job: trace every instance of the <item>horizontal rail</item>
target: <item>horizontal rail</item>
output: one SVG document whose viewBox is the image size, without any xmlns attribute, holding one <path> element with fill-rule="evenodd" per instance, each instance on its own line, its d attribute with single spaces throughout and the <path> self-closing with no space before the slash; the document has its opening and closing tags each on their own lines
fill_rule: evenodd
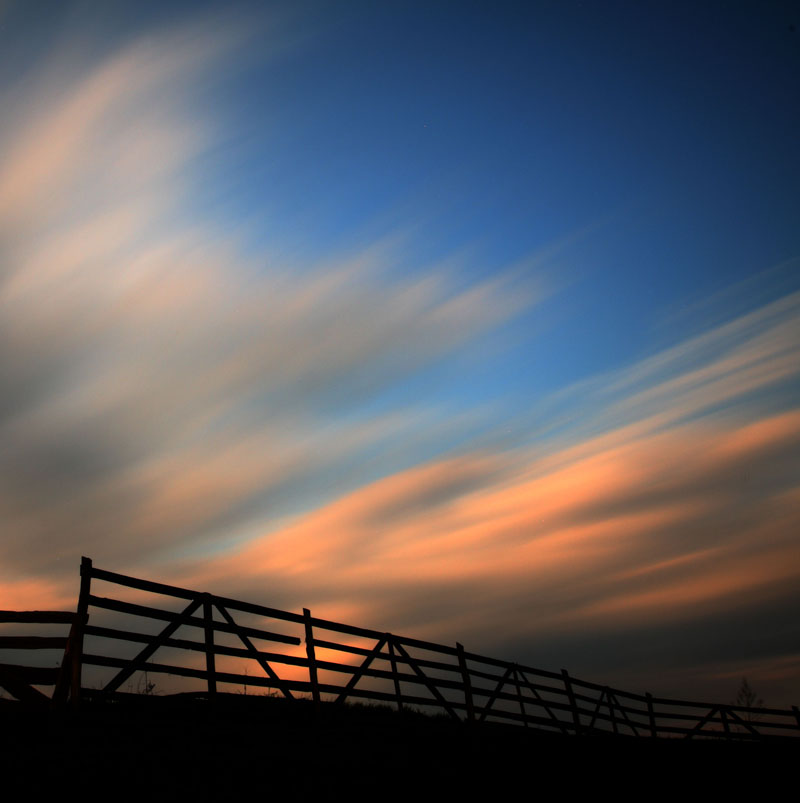
<svg viewBox="0 0 800 803">
<path fill-rule="evenodd" d="M 740 706 L 732 704 L 703 702 L 693 702 L 652 697 L 652 704 L 672 706 L 690 707 L 709 710 L 708 709 L 712 707 L 721 707 L 727 710 L 731 710 L 752 715 L 769 715 L 792 716 L 792 711 L 784 709 L 764 708 L 749 708 L 745 706 Z M 672 714 L 664 714 L 670 716 Z"/>
<path fill-rule="evenodd" d="M 248 649 L 215 644 L 214 653 L 221 655 L 253 659 L 261 658 L 271 663 L 283 663 L 300 666 L 307 666 L 308 662 L 305 657 L 298 657 L 263 651 L 253 651 Z M 151 643 L 155 637 L 151 634 L 139 633 L 89 625 L 85 630 L 86 635 L 92 635 L 103 638 L 108 638 L 138 643 Z M 159 646 L 203 652 L 207 649 L 205 643 L 171 637 L 162 639 Z M 147 668 L 146 661 L 141 663 L 143 668 Z"/>
<path fill-rule="evenodd" d="M 554 672 L 535 668 L 514 662 L 507 661 L 465 651 L 463 654 L 465 659 L 470 661 L 482 663 L 487 665 L 505 669 L 515 669 L 524 671 L 527 674 L 533 674 L 542 677 L 561 681 L 562 677 L 561 673 Z"/>
<path fill-rule="evenodd" d="M 51 649 L 58 649 L 62 650 L 66 648 L 68 641 L 68 637 L 48 637 L 26 636 L 0 636 L 0 649 L 23 649 L 28 650 Z"/>
<path fill-rule="evenodd" d="M 704 718 L 710 710 L 715 709 L 729 712 L 735 707 L 724 704 L 707 703 L 696 707 L 702 710 L 698 713 L 689 712 L 689 713 L 654 711 L 655 715 L 662 720 L 670 720 L 693 721 Z M 784 723 L 767 720 L 760 720 L 749 723 L 757 727 L 786 727 Z M 788 718 L 794 718 L 791 711 L 776 709 L 767 709 L 772 716 L 782 716 Z M 738 710 L 748 714 L 761 716 L 756 709 L 743 709 L 739 706 Z M 798 724 L 791 724 L 787 727 L 797 729 Z"/>
<path fill-rule="evenodd" d="M 22 611 L 0 610 L 0 623 L 27 623 L 50 624 L 70 624 L 74 622 L 76 618 L 76 612 L 60 611 Z"/>
<path fill-rule="evenodd" d="M 302 615 L 292 613 L 269 607 L 187 589 L 181 587 L 149 581 L 134 577 L 99 569 L 92 567 L 89 574 L 92 578 L 120 585 L 163 595 L 176 597 L 181 599 L 194 600 L 201 596 L 206 596 L 212 604 L 243 612 L 251 613 L 301 624 L 304 620 Z"/>
<path fill-rule="evenodd" d="M 372 649 L 347 645 L 342 645 L 337 643 L 319 639 L 314 637 L 313 642 L 315 646 L 347 653 L 366 656 L 373 655 L 375 659 L 386 660 L 393 660 L 397 663 L 409 663 L 409 661 L 398 654 L 393 658 L 388 652 L 384 651 L 375 653 Z M 421 658 L 415 658 L 411 661 L 422 667 L 438 669 L 460 674 L 460 667 L 456 664 L 448 664 Z M 397 642 L 396 637 L 392 637 L 396 644 Z"/>
<path fill-rule="evenodd" d="M 0 674 L 10 677 L 28 684 L 37 685 L 54 685 L 57 681 L 61 670 L 57 667 L 53 668 L 45 667 L 26 666 L 4 663 L 0 665 Z"/>
<path fill-rule="evenodd" d="M 91 578 L 105 581 L 119 585 L 169 596 L 192 600 L 198 596 L 198 592 L 170 585 L 137 578 L 92 567 L 89 573 Z"/>
<path fill-rule="evenodd" d="M 90 595 L 89 604 L 100 608 L 147 618 L 157 619 L 170 622 L 181 621 L 181 625 L 203 628 L 209 627 L 216 631 L 238 634 L 242 633 L 254 638 L 293 645 L 299 645 L 302 641 L 297 637 L 266 631 L 255 628 L 215 621 L 207 623 L 203 617 L 190 616 L 184 617 L 179 613 L 126 602 L 118 600 Z"/>
</svg>

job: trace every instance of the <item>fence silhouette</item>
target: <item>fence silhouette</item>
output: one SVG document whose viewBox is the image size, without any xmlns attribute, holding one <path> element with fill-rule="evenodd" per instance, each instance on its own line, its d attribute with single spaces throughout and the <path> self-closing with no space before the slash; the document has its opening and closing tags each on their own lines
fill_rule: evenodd
<svg viewBox="0 0 800 803">
<path fill-rule="evenodd" d="M 62 704 L 71 696 L 76 700 L 80 690 L 80 649 L 76 647 L 81 631 L 79 614 L 69 611 L 14 611 L 2 610 L 0 614 L 0 624 L 51 625 L 70 625 L 69 635 L 64 636 L 40 635 L 0 636 L 0 650 L 57 651 L 62 654 L 61 664 L 54 667 L 47 667 L 0 663 L 0 687 L 4 688 L 20 701 L 36 704 L 49 703 Z M 47 697 L 36 686 L 55 686 L 51 696 Z M 76 686 L 71 688 L 74 677 Z"/>
<path fill-rule="evenodd" d="M 649 737 L 718 738 L 742 740 L 761 740 L 800 735 L 800 712 L 796 706 L 789 710 L 679 700 L 632 693 L 574 678 L 566 670 L 551 672 L 468 652 L 461 644 L 450 646 L 317 618 L 306 608 L 299 614 L 96 569 L 89 558 L 83 558 L 77 612 L 0 612 L 0 621 L 71 623 L 70 635 L 66 638 L 0 637 L 0 649 L 65 649 L 60 668 L 49 670 L 0 664 L 0 684 L 16 697 L 33 703 L 48 700 L 34 685 L 54 684 L 53 702 L 78 704 L 83 696 L 113 697 L 139 673 L 174 676 L 202 682 L 201 695 L 212 700 L 226 688 L 242 693 L 255 687 L 288 699 L 311 698 L 317 705 L 324 700 L 340 705 L 347 700 L 369 701 L 440 713 L 466 723 L 496 721 L 569 735 L 597 733 Z M 180 611 L 92 594 L 92 580 L 185 603 Z M 86 667 L 105 673 L 100 690 L 84 688 L 81 678 Z M 169 664 L 151 660 L 157 651 L 174 658 Z M 187 638 L 185 631 L 200 632 L 200 638 Z M 134 618 L 138 629 L 121 626 Z M 148 680 L 138 691 L 153 691 Z"/>
</svg>

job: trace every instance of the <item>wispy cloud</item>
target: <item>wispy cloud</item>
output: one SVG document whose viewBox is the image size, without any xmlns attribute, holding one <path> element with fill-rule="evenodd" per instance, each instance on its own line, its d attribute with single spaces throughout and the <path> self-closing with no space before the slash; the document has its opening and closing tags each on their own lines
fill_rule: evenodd
<svg viewBox="0 0 800 803">
<path fill-rule="evenodd" d="M 575 429 L 518 449 L 465 454 L 419 466 L 368 486 L 259 539 L 209 568 L 186 567 L 185 582 L 257 597 L 268 584 L 271 598 L 289 606 L 316 605 L 322 613 L 359 602 L 358 619 L 373 626 L 464 640 L 514 655 L 551 655 L 555 647 L 592 673 L 641 671 L 643 665 L 671 666 L 651 640 L 664 628 L 703 629 L 704 641 L 693 658 L 681 655 L 683 670 L 709 661 L 706 677 L 725 670 L 720 654 L 735 665 L 759 655 L 763 665 L 788 660 L 800 578 L 800 409 L 764 407 L 758 393 L 782 382 L 789 390 L 800 374 L 799 299 L 788 297 L 596 383 L 580 387 Z M 588 635 L 608 640 L 597 648 L 586 647 Z M 730 625 L 737 620 L 749 622 L 737 633 Z M 680 634 L 671 634 L 680 656 Z"/>
<path fill-rule="evenodd" d="M 417 405 L 363 407 L 388 394 L 402 380 L 450 355 L 529 305 L 535 297 L 503 278 L 459 287 L 444 268 L 405 279 L 385 269 L 393 250 L 384 243 L 369 243 L 356 253 L 332 254 L 324 264 L 282 266 L 265 253 L 256 255 L 221 224 L 198 215 L 190 201 L 199 163 L 209 159 L 216 132 L 199 115 L 198 80 L 220 54 L 220 34 L 201 29 L 138 40 L 98 65 L 70 71 L 53 65 L 28 81 L 36 98 L 17 92 L 0 149 L 0 218 L 3 222 L 0 297 L 2 401 L 0 405 L 0 519 L 4 524 L 0 555 L 4 575 L 70 572 L 82 551 L 122 566 L 161 559 L 171 549 L 212 550 L 277 516 L 354 485 L 360 466 L 394 441 L 403 466 L 415 442 L 431 451 L 459 429 L 458 416 L 424 399 Z"/>
<path fill-rule="evenodd" d="M 392 392 L 536 303 L 536 291 L 519 285 L 512 270 L 465 287 L 444 267 L 398 272 L 396 249 L 382 241 L 316 264 L 284 265 L 244 244 L 226 225 L 200 215 L 192 200 L 200 175 L 206 175 L 219 132 L 200 111 L 199 79 L 232 40 L 203 28 L 136 40 L 98 65 L 52 64 L 4 95 L 0 144 L 0 606 L 62 604 L 74 586 L 81 553 L 117 570 L 169 576 L 178 582 L 286 607 L 312 605 L 319 614 L 439 639 L 452 638 L 541 664 L 557 653 L 571 669 L 620 674 L 640 667 L 701 666 L 707 678 L 724 676 L 738 660 L 773 665 L 775 677 L 796 664 L 787 634 L 796 633 L 800 563 L 800 416 L 796 394 L 800 362 L 800 294 L 787 295 L 628 367 L 580 383 L 535 406 L 535 426 L 514 425 L 520 441 L 510 446 L 503 426 L 431 398 L 399 404 Z M 671 644 L 693 644 L 665 660 L 656 638 L 681 627 Z M 483 447 L 465 446 L 465 434 L 481 430 Z"/>
</svg>

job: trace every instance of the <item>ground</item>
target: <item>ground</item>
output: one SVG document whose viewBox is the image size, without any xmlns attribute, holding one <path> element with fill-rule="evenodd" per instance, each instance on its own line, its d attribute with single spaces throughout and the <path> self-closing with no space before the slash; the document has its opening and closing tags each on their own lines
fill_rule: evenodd
<svg viewBox="0 0 800 803">
<path fill-rule="evenodd" d="M 86 705 L 79 713 L 34 712 L 13 702 L 0 705 L 3 789 L 24 789 L 26 796 L 62 792 L 74 785 L 89 800 L 146 795 L 151 800 L 183 798 L 226 799 L 231 793 L 292 800 L 331 799 L 446 799 L 452 794 L 497 798 L 553 792 L 585 795 L 604 790 L 624 799 L 662 792 L 719 795 L 720 791 L 775 793 L 794 776 L 800 755 L 800 739 L 765 744 L 638 739 L 611 736 L 567 737 L 500 725 L 468 726 L 442 718 L 410 713 L 400 715 L 386 707 L 322 705 L 317 711 L 311 703 L 233 694 L 212 705 L 202 699 L 139 697 L 122 703 Z"/>
</svg>

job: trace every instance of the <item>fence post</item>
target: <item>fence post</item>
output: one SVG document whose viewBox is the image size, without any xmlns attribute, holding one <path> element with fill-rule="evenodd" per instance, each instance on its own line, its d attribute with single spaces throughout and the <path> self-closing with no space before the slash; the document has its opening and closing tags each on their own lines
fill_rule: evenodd
<svg viewBox="0 0 800 803">
<path fill-rule="evenodd" d="M 303 608 L 303 613 L 304 617 L 306 650 L 309 667 L 309 679 L 311 687 L 313 700 L 316 707 L 318 707 L 320 702 L 320 696 L 313 633 L 310 609 Z"/>
<path fill-rule="evenodd" d="M 725 707 L 721 706 L 718 709 L 723 726 L 725 734 L 725 738 L 728 739 L 732 738 L 727 714 Z"/>
<path fill-rule="evenodd" d="M 523 719 L 524 727 L 529 727 L 529 725 L 526 711 L 523 698 L 520 684 L 518 671 L 515 664 L 513 669 L 513 673 L 517 694 L 521 714 Z"/>
<path fill-rule="evenodd" d="M 216 695 L 215 656 L 214 641 L 213 616 L 211 599 L 208 593 L 203 594 L 203 606 L 205 641 L 206 667 L 209 699 L 213 700 Z"/>
<path fill-rule="evenodd" d="M 647 702 L 648 717 L 651 735 L 652 738 L 657 738 L 657 731 L 654 711 L 652 694 L 648 692 L 645 694 Z"/>
<path fill-rule="evenodd" d="M 464 689 L 467 717 L 468 722 L 473 723 L 475 718 L 473 701 L 469 671 L 466 662 L 463 645 L 456 643 L 456 647 L 458 652 L 458 660 L 461 672 Z"/>
<path fill-rule="evenodd" d="M 392 638 L 392 634 L 386 633 L 387 645 L 389 653 L 394 685 L 397 707 L 398 711 L 402 711 L 403 706 L 401 688 L 397 670 L 397 666 Z"/>
<path fill-rule="evenodd" d="M 80 571 L 80 588 L 76 615 L 69 643 L 70 647 L 70 700 L 71 706 L 75 709 L 79 708 L 81 694 L 84 630 L 88 615 L 89 598 L 91 587 L 92 559 L 84 556 L 81 560 Z"/>
<path fill-rule="evenodd" d="M 562 669 L 561 672 L 564 685 L 569 701 L 571 707 L 576 736 L 582 732 L 579 712 L 576 699 L 574 694 L 570 677 L 566 669 Z"/>
<path fill-rule="evenodd" d="M 616 699 L 612 700 L 612 695 L 608 686 L 605 687 L 606 702 L 614 734 L 618 734 L 618 728 L 616 714 L 614 710 Z"/>
</svg>

